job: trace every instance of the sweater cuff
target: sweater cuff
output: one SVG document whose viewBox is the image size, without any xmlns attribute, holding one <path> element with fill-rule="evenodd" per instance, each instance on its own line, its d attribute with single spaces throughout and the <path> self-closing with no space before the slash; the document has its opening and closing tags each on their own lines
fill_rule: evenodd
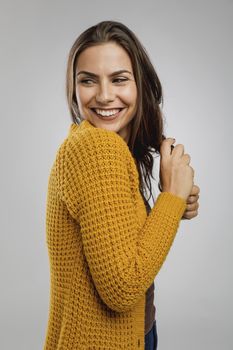
<svg viewBox="0 0 233 350">
<path fill-rule="evenodd" d="M 170 192 L 161 192 L 158 197 L 155 204 L 157 210 L 161 210 L 165 213 L 172 216 L 176 217 L 179 219 L 181 219 L 186 209 L 186 204 L 187 206 L 185 199 L 178 196 Z"/>
</svg>

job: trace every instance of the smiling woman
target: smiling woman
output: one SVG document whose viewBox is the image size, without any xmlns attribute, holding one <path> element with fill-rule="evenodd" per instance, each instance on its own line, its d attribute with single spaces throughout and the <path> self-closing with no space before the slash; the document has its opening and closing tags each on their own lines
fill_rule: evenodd
<svg viewBox="0 0 233 350">
<path fill-rule="evenodd" d="M 130 132 L 130 121 L 134 118 L 136 111 L 137 89 L 130 58 L 126 51 L 119 45 L 113 42 L 107 42 L 87 48 L 79 55 L 76 64 L 76 87 L 75 91 L 81 117 L 89 121 L 95 126 L 116 132 L 128 143 Z"/>
<path fill-rule="evenodd" d="M 46 217 L 46 239 L 50 261 L 51 283 L 49 316 L 44 350 L 121 349 L 128 350 L 157 350 L 157 335 L 154 300 L 154 280 L 162 266 L 172 245 L 182 217 L 186 209 L 186 200 L 192 189 L 193 174 L 189 166 L 190 156 L 185 154 L 182 145 L 177 145 L 171 153 L 172 138 L 164 140 L 162 114 L 159 106 L 162 101 L 162 90 L 160 82 L 145 50 L 133 32 L 122 23 L 111 21 L 103 21 L 89 28 L 78 37 L 70 51 L 67 68 L 67 97 L 72 120 L 68 134 L 59 147 L 49 176 Z M 151 181 L 154 160 L 151 152 L 161 154 L 160 168 L 163 187 L 152 209 L 145 196 L 147 188 L 152 196 Z"/>
</svg>

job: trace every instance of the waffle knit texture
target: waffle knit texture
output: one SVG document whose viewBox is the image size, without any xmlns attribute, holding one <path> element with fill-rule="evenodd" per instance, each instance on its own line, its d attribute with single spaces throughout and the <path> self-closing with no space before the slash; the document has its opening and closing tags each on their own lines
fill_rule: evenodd
<svg viewBox="0 0 233 350">
<path fill-rule="evenodd" d="M 186 200 L 169 192 L 161 192 L 148 216 L 145 204 L 139 190 L 139 178 L 135 162 L 126 142 L 115 132 L 93 126 L 89 121 L 83 120 L 80 125 L 72 123 L 67 136 L 58 149 L 49 177 L 46 207 L 46 240 L 50 265 L 50 299 L 48 320 L 44 350 L 103 350 L 140 350 L 144 349 L 145 295 L 154 280 L 166 258 L 177 232 L 181 218 L 186 208 Z"/>
<path fill-rule="evenodd" d="M 154 280 L 153 282 L 146 292 L 145 311 L 145 325 L 144 329 L 145 331 L 145 335 L 147 335 L 153 326 L 154 322 L 156 318 L 156 308 L 154 304 L 154 297 L 155 285 Z M 147 212 L 148 215 L 151 209 L 149 204 L 147 200 L 144 197 L 144 202 L 146 206 Z"/>
</svg>

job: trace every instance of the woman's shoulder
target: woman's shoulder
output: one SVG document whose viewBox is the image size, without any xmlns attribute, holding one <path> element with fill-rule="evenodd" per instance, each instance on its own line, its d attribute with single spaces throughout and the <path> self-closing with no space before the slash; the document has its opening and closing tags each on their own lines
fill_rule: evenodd
<svg viewBox="0 0 233 350">
<path fill-rule="evenodd" d="M 93 126 L 88 120 L 84 120 L 79 124 L 71 123 L 68 135 L 68 142 L 75 143 L 79 144 L 79 145 L 83 143 L 88 144 L 88 148 L 93 146 L 98 147 L 110 148 L 114 147 L 114 149 L 123 149 L 129 155 L 131 154 L 129 148 L 127 144 L 116 132 L 101 128 Z"/>
<path fill-rule="evenodd" d="M 57 153 L 56 160 L 57 170 L 60 178 L 68 177 L 72 174 L 82 172 L 89 173 L 95 171 L 105 174 L 107 170 L 110 173 L 114 172 L 126 176 L 126 172 L 129 177 L 138 183 L 139 179 L 136 164 L 127 144 L 116 132 L 101 128 L 96 128 L 88 120 L 84 120 L 79 124 L 71 124 L 67 136 L 60 146 Z"/>
<path fill-rule="evenodd" d="M 128 172 L 128 176 L 135 181 L 138 182 L 138 171 L 133 157 L 127 143 L 125 141 L 120 135 L 113 131 L 93 126 L 89 121 L 84 120 L 79 124 L 71 124 L 64 148 L 65 150 L 66 165 L 69 163 L 78 168 L 88 169 L 93 170 L 98 168 L 100 172 L 104 172 L 107 168 L 110 172 L 114 171 L 121 174 Z"/>
<path fill-rule="evenodd" d="M 88 120 L 84 120 L 79 124 L 71 123 L 69 131 L 67 138 L 65 142 L 66 153 L 77 154 L 77 157 L 87 157 L 90 159 L 100 156 L 101 157 L 119 160 L 120 159 L 124 162 L 130 163 L 135 167 L 134 159 L 127 144 L 123 138 L 115 132 L 106 129 L 100 128 L 93 126 Z"/>
</svg>

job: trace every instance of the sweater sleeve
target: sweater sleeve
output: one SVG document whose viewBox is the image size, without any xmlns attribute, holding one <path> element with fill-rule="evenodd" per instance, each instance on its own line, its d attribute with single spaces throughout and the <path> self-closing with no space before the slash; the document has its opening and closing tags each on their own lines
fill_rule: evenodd
<svg viewBox="0 0 233 350">
<path fill-rule="evenodd" d="M 137 169 L 127 145 L 117 133 L 98 128 L 87 130 L 80 137 L 72 137 L 66 142 L 64 162 L 59 164 L 59 191 L 71 215 L 79 223 L 84 252 L 95 286 L 102 300 L 112 309 L 119 312 L 130 311 L 145 294 L 161 267 L 169 251 L 177 231 L 180 220 L 186 207 L 186 203 L 184 199 L 167 192 L 160 193 L 154 206 L 143 222 L 138 217 L 136 200 L 140 195 Z"/>
</svg>

